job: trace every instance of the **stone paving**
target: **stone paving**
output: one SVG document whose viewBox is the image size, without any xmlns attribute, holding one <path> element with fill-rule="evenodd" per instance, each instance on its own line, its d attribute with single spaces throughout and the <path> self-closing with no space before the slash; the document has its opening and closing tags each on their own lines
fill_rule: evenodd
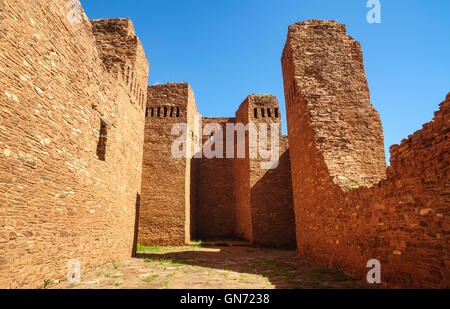
<svg viewBox="0 0 450 309">
<path fill-rule="evenodd" d="M 66 281 L 56 285 L 51 285 L 47 288 L 100 289 L 292 289 L 315 288 L 360 288 L 364 287 L 359 280 L 351 280 L 341 273 L 317 267 L 305 261 L 300 261 L 295 250 L 288 250 L 257 248 L 244 245 L 235 245 L 228 243 L 217 243 L 209 246 L 161 247 L 139 247 L 137 257 L 105 265 L 98 269 L 82 275 L 82 283 L 77 285 L 69 285 Z"/>
</svg>

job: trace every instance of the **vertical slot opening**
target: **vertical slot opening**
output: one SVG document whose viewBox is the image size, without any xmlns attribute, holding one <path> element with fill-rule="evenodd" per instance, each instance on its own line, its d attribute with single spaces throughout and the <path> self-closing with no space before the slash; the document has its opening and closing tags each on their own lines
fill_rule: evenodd
<svg viewBox="0 0 450 309">
<path fill-rule="evenodd" d="M 107 132 L 107 128 L 106 124 L 102 121 L 100 121 L 100 125 L 99 138 L 97 145 L 97 156 L 99 160 L 104 161 L 105 161 L 106 157 L 106 152 Z"/>
</svg>

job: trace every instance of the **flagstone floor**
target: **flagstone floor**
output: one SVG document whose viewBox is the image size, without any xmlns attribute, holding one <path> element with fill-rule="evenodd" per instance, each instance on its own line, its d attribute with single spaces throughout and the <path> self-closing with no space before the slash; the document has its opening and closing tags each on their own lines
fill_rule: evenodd
<svg viewBox="0 0 450 309">
<path fill-rule="evenodd" d="M 48 288 L 97 289 L 287 289 L 320 288 L 366 288 L 361 281 L 347 278 L 344 274 L 315 266 L 298 258 L 295 250 L 285 250 L 250 247 L 240 243 L 224 242 L 181 247 L 138 247 L 138 257 L 112 263 L 82 275 L 82 283 L 75 285 L 70 285 L 66 282 L 49 285 Z"/>
</svg>

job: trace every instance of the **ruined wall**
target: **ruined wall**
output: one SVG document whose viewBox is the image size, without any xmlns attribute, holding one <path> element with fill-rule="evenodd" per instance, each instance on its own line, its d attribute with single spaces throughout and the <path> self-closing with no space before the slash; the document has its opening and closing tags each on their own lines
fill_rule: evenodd
<svg viewBox="0 0 450 309">
<path fill-rule="evenodd" d="M 200 115 L 196 105 L 194 93 L 190 86 L 187 84 L 188 99 L 187 102 L 187 124 L 189 129 L 189 133 L 188 140 L 189 138 L 190 151 L 187 155 L 186 160 L 186 165 L 187 165 L 185 177 L 186 183 L 186 187 L 185 194 L 186 198 L 185 217 L 186 217 L 185 224 L 185 243 L 188 243 L 197 236 L 198 199 L 198 173 L 199 161 L 194 159 L 195 150 L 194 141 L 195 122 L 200 118 Z"/>
<path fill-rule="evenodd" d="M 323 155 L 335 183 L 343 187 L 358 183 L 371 184 L 376 183 L 385 177 L 386 164 L 385 160 L 383 131 L 379 114 L 370 103 L 370 96 L 363 64 L 363 57 L 360 44 L 347 35 L 345 25 L 331 21 L 311 20 L 290 26 L 287 41 L 282 60 L 285 68 L 289 62 L 293 68 L 286 68 L 284 73 L 285 79 L 285 91 L 288 110 L 304 109 L 311 121 L 311 127 L 315 133 L 313 137 L 317 147 Z M 302 125 L 294 126 L 294 120 L 290 127 L 293 135 L 297 136 Z M 297 98 L 302 98 L 302 103 L 297 106 L 292 106 Z"/>
<path fill-rule="evenodd" d="M 199 199 L 198 225 L 198 237 L 202 239 L 210 239 L 229 238 L 234 236 L 234 209 L 233 186 L 234 181 L 233 174 L 233 159 L 226 158 L 226 123 L 234 123 L 235 118 L 207 118 L 203 117 L 202 120 L 203 127 L 211 123 L 216 123 L 221 125 L 223 134 L 223 151 L 222 158 L 207 158 L 203 156 L 199 161 L 198 195 Z M 204 135 L 202 145 L 204 145 L 209 141 L 214 144 L 214 141 L 210 141 L 209 136 Z"/>
<path fill-rule="evenodd" d="M 81 10 L 78 19 L 68 19 L 68 9 L 65 1 L 0 1 L 0 20 L 3 31 L 0 31 L 0 131 L 0 288 L 43 287 L 45 279 L 65 279 L 68 259 L 79 259 L 83 272 L 114 260 L 130 256 L 132 251 L 135 222 L 136 200 L 140 193 L 143 140 L 144 112 L 136 103 L 131 102 L 127 83 L 104 71 L 104 65 L 99 54 L 100 46 L 96 49 L 92 26 Z M 145 64 L 146 58 L 138 61 Z"/>
<path fill-rule="evenodd" d="M 191 213 L 190 209 L 191 189 L 191 159 L 173 157 L 171 149 L 172 143 L 181 135 L 171 135 L 172 128 L 174 124 L 191 122 L 194 120 L 188 116 L 192 103 L 189 103 L 192 94 L 188 83 L 181 84 L 172 83 L 163 85 L 149 86 L 148 93 L 146 117 L 142 182 L 142 193 L 139 223 L 139 237 L 138 242 L 143 245 L 184 245 L 190 236 L 190 225 Z"/>
<path fill-rule="evenodd" d="M 329 267 L 334 267 L 365 281 L 367 271 L 366 264 L 369 259 L 379 259 L 382 265 L 382 284 L 391 287 L 448 287 L 449 266 L 448 261 L 448 209 L 449 117 L 449 97 L 435 116 L 434 120 L 401 144 L 391 148 L 391 166 L 387 170 L 387 178 L 371 187 L 365 186 L 351 190 L 336 178 L 340 173 L 337 167 L 345 157 L 355 158 L 355 162 L 367 161 L 366 167 L 356 164 L 352 175 L 342 174 L 354 183 L 361 173 L 361 182 L 370 183 L 381 177 L 381 151 L 378 146 L 379 130 L 379 119 L 367 100 L 357 108 L 363 118 L 353 114 L 342 113 L 350 102 L 346 100 L 338 100 L 328 105 L 326 115 L 321 116 L 322 103 L 357 89 L 363 89 L 361 96 L 366 97 L 365 78 L 353 69 L 363 66 L 359 45 L 345 34 L 345 27 L 334 22 L 308 21 L 290 27 L 287 41 L 282 60 L 288 118 L 289 141 L 291 158 L 297 241 L 299 254 Z M 338 118 L 344 123 L 355 117 L 354 127 L 365 128 L 366 136 L 354 135 L 350 139 L 337 140 L 335 130 L 342 130 L 334 126 Z M 333 77 L 336 89 L 331 91 L 323 76 Z M 370 149 L 375 153 L 370 156 L 358 148 Z M 358 80 L 348 80 L 349 76 L 359 76 Z M 359 63 L 351 65 L 350 56 Z M 352 149 L 348 144 L 361 146 Z M 342 68 L 348 69 L 343 75 Z M 339 149 L 347 149 L 343 154 Z"/>
<path fill-rule="evenodd" d="M 295 232 L 290 169 L 290 164 L 287 140 L 281 136 L 281 118 L 277 98 L 271 95 L 250 95 L 241 105 L 236 114 L 236 123 L 241 122 L 245 125 L 249 123 L 257 124 L 257 131 L 260 124 L 266 124 L 268 129 L 267 140 L 268 150 L 272 149 L 271 140 L 271 135 L 276 133 L 279 137 L 279 156 L 280 160 L 276 169 L 265 169 L 261 166 L 261 162 L 266 162 L 271 159 L 262 158 L 259 151 L 256 158 L 251 158 L 249 151 L 249 134 L 247 130 L 245 138 L 246 152 L 245 158 L 238 158 L 234 159 L 235 204 L 236 235 L 256 244 L 275 246 L 295 246 Z M 276 131 L 272 131 L 271 126 L 272 122 L 280 125 Z M 261 141 L 258 130 L 258 143 Z M 239 140 L 236 136 L 235 141 Z"/>
<path fill-rule="evenodd" d="M 120 77 L 126 82 L 131 101 L 144 109 L 146 102 L 149 64 L 143 47 L 138 38 L 135 34 L 134 27 L 130 19 L 116 18 L 108 19 L 91 20 L 92 25 L 97 47 L 106 69 L 114 75 Z"/>
</svg>

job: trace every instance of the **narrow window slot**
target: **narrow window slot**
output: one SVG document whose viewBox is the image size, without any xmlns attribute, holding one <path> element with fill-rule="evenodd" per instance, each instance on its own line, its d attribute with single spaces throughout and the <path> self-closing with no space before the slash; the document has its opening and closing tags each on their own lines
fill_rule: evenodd
<svg viewBox="0 0 450 309">
<path fill-rule="evenodd" d="M 257 114 L 257 108 L 254 108 L 254 118 L 258 118 L 258 114 L 257 116 L 258 112 Z"/>
<path fill-rule="evenodd" d="M 106 160 L 106 152 L 107 132 L 107 128 L 106 124 L 102 121 L 101 121 L 99 134 L 99 138 L 97 146 L 97 156 L 99 160 L 104 161 Z"/>
</svg>

